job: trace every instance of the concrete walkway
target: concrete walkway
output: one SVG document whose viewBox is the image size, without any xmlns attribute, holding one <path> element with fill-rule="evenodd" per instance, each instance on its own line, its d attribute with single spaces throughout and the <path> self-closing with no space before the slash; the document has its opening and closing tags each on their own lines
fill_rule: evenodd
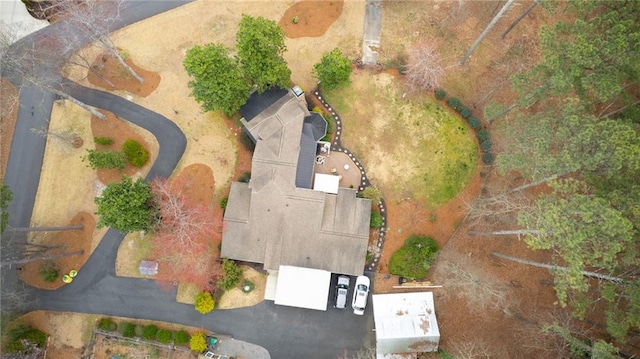
<svg viewBox="0 0 640 359">
<path fill-rule="evenodd" d="M 363 38 L 363 55 L 362 62 L 366 65 L 376 65 L 377 63 L 378 48 L 380 47 L 380 41 L 382 21 L 382 0 L 367 0 L 365 11 L 364 31 Z"/>
</svg>

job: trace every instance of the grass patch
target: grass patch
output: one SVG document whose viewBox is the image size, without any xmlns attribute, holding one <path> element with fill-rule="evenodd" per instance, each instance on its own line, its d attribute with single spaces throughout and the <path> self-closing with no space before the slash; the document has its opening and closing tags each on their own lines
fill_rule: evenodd
<svg viewBox="0 0 640 359">
<path fill-rule="evenodd" d="M 463 119 L 453 110 L 439 103 L 432 96 L 419 96 L 403 99 L 401 84 L 392 76 L 384 73 L 375 75 L 365 72 L 352 74 L 350 84 L 324 93 L 326 100 L 341 114 L 344 125 L 342 143 L 354 153 L 362 154 L 358 158 L 364 163 L 368 175 L 385 195 L 401 198 L 411 197 L 425 202 L 428 208 L 436 208 L 448 202 L 464 189 L 476 170 L 479 157 L 472 131 Z"/>
</svg>

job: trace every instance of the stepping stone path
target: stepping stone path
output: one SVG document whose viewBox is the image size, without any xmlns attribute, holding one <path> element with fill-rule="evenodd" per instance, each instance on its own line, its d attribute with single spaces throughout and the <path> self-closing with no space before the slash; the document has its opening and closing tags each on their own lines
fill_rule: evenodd
<svg viewBox="0 0 640 359">
<path fill-rule="evenodd" d="M 313 93 L 315 96 L 336 121 L 335 136 L 333 141 L 331 144 L 331 151 L 343 152 L 351 158 L 361 172 L 361 179 L 358 191 L 359 192 L 372 185 L 368 178 L 361 162 L 357 159 L 353 153 L 341 145 L 342 124 L 340 116 L 337 113 L 324 99 L 320 90 L 316 89 Z M 380 202 L 377 204 L 382 218 L 382 226 L 379 231 L 379 233 L 376 250 L 372 262 L 364 270 L 374 272 L 379 264 L 379 261 L 386 235 L 387 221 L 386 207 L 384 199 L 380 197 Z"/>
</svg>

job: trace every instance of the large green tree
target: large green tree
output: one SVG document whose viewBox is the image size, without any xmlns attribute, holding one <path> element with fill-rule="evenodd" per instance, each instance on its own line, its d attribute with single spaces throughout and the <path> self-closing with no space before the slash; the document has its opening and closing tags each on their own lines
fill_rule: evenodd
<svg viewBox="0 0 640 359">
<path fill-rule="evenodd" d="M 285 61 L 282 56 L 286 48 L 284 31 L 273 21 L 260 17 L 256 18 L 243 14 L 236 35 L 236 48 L 241 68 L 245 76 L 249 81 L 257 86 L 259 92 L 263 92 L 269 88 L 275 86 L 286 88 L 290 86 L 290 72 Z"/>
<path fill-rule="evenodd" d="M 526 93 L 531 93 L 536 88 L 542 86 L 548 89 L 551 95 L 576 95 L 590 110 L 600 103 L 605 105 L 601 115 L 605 115 L 608 110 L 638 102 L 629 91 L 630 85 L 637 84 L 640 78 L 640 1 L 594 1 L 572 0 L 567 5 L 567 9 L 575 15 L 574 21 L 561 21 L 552 27 L 544 27 L 540 34 L 540 42 L 542 53 L 542 61 L 530 71 L 516 78 L 516 86 Z"/>
<path fill-rule="evenodd" d="M 183 64 L 187 72 L 193 79 L 188 83 L 192 91 L 192 95 L 202 106 L 205 111 L 222 110 L 226 115 L 231 115 L 245 103 L 251 91 L 251 85 L 246 81 L 238 63 L 238 60 L 230 55 L 229 50 L 222 45 L 216 44 L 211 44 L 203 46 L 195 46 L 187 51 Z"/>
<path fill-rule="evenodd" d="M 342 84 L 349 82 L 349 79 L 352 69 L 349 59 L 342 54 L 338 48 L 324 54 L 320 62 L 314 65 L 313 72 L 313 76 L 320 81 L 320 84 L 324 89 L 329 90 L 333 89 Z"/>
<path fill-rule="evenodd" d="M 140 179 L 134 182 L 132 179 L 123 176 L 122 181 L 110 183 L 103 191 L 100 197 L 94 198 L 98 208 L 96 213 L 100 218 L 97 226 L 100 228 L 108 226 L 123 232 L 138 231 L 148 231 L 152 230 L 157 221 L 156 211 L 153 206 L 153 197 L 150 185 Z"/>
</svg>

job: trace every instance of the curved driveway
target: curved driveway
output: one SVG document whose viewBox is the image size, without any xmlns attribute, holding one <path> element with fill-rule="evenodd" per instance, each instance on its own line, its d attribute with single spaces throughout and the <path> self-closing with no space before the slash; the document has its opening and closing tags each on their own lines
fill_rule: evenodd
<svg viewBox="0 0 640 359">
<path fill-rule="evenodd" d="M 90 313 L 164 321 L 205 328 L 220 333 L 229 333 L 235 338 L 267 347 L 273 359 L 302 358 L 335 358 L 346 350 L 353 352 L 373 342 L 371 305 L 364 316 L 358 317 L 347 311 L 331 310 L 324 312 L 277 306 L 270 302 L 264 302 L 254 307 L 232 310 L 218 310 L 204 316 L 196 312 L 192 306 L 175 302 L 175 289 L 168 292 L 162 290 L 153 280 L 115 277 L 115 261 L 118 247 L 124 235 L 110 228 L 72 284 L 55 291 L 30 289 L 30 296 L 38 299 L 26 309 L 35 309 Z M 37 190 L 46 140 L 31 133 L 30 128 L 48 125 L 54 95 L 37 87 L 26 85 L 21 87 L 18 120 L 14 134 L 5 180 L 14 192 L 14 199 L 9 206 L 10 226 L 25 227 L 29 224 Z M 185 136 L 174 123 L 160 115 L 112 94 L 84 87 L 66 80 L 60 80 L 67 92 L 87 104 L 107 110 L 148 130 L 156 136 L 160 146 L 160 152 L 147 177 L 169 176 L 180 159 L 186 146 Z M 183 4 L 183 2 L 154 1 L 128 1 L 119 27 Z M 3 269 L 2 286 L 16 284 L 15 271 Z M 55 31 L 55 27 L 51 26 L 40 31 Z"/>
</svg>

